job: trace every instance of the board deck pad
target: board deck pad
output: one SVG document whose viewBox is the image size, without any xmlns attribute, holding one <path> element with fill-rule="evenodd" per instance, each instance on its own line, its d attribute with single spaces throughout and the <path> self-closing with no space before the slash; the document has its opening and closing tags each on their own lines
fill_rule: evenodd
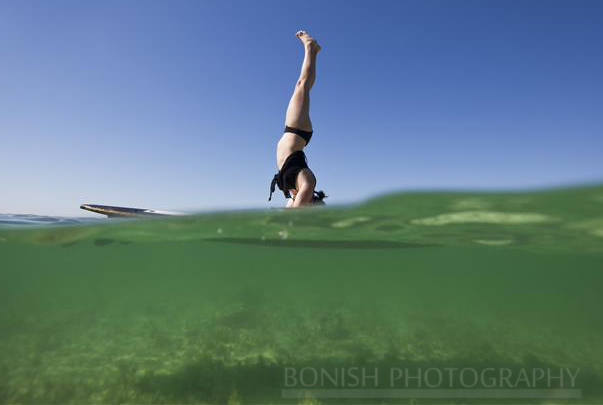
<svg viewBox="0 0 603 405">
<path fill-rule="evenodd" d="M 79 207 L 82 209 L 100 214 L 106 215 L 110 218 L 117 217 L 127 217 L 172 216 L 186 215 L 188 214 L 175 212 L 138 208 L 124 207 L 90 204 L 83 204 Z"/>
</svg>

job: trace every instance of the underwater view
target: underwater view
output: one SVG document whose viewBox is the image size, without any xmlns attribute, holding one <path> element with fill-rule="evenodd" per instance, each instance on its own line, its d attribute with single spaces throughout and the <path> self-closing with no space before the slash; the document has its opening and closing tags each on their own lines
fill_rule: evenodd
<svg viewBox="0 0 603 405">
<path fill-rule="evenodd" d="M 296 210 L 256 210 L 210 213 L 155 219 L 47 219 L 30 216 L 0 216 L 0 403 L 23 404 L 175 403 L 180 404 L 482 403 L 513 404 L 603 403 L 603 185 L 518 192 L 408 192 L 383 195 L 357 205 Z"/>
</svg>

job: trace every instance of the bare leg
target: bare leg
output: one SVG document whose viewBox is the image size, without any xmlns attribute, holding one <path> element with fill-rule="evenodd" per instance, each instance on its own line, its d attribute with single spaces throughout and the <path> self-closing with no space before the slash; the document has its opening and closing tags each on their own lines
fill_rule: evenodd
<svg viewBox="0 0 603 405">
<path fill-rule="evenodd" d="M 312 125 L 309 114 L 310 102 L 309 92 L 315 82 L 316 72 L 316 57 L 321 48 L 314 38 L 310 37 L 305 31 L 298 31 L 296 34 L 302 42 L 305 50 L 305 54 L 299 78 L 296 84 L 294 92 L 288 105 L 285 124 L 290 127 L 296 128 L 305 131 L 312 131 Z"/>
</svg>

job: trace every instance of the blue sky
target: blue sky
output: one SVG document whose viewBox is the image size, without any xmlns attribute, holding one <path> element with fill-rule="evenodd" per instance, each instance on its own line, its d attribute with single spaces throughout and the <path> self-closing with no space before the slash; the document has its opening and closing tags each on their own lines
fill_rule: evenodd
<svg viewBox="0 0 603 405">
<path fill-rule="evenodd" d="M 284 205 L 282 194 L 267 203 L 269 182 L 276 170 L 275 145 L 282 133 L 285 109 L 302 61 L 302 49 L 293 33 L 306 28 L 324 46 L 318 61 L 318 78 L 312 93 L 312 116 L 315 133 L 307 151 L 309 163 L 331 203 L 351 202 L 392 190 L 426 188 L 501 189 L 535 187 L 603 180 L 603 79 L 603 1 L 500 0 L 478 1 L 443 0 L 392 1 L 183 1 L 4 1 L 0 3 L 0 212 L 70 215 L 85 215 L 78 207 L 82 202 L 164 209 L 204 210 Z"/>
</svg>

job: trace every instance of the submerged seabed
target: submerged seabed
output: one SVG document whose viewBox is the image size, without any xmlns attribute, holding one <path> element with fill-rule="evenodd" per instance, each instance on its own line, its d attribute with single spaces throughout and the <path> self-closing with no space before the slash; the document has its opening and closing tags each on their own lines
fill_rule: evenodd
<svg viewBox="0 0 603 405">
<path fill-rule="evenodd" d="M 580 370 L 575 385 L 581 399 L 512 399 L 508 390 L 494 399 L 452 399 L 445 403 L 597 403 L 603 402 L 603 294 L 603 185 L 519 193 L 412 193 L 388 195 L 354 207 L 217 213 L 146 221 L 106 221 L 101 224 L 0 230 L 0 403 L 345 403 L 443 403 L 443 399 L 423 399 L 424 390 L 406 399 L 320 399 L 320 388 L 408 388 L 399 381 L 389 386 L 391 369 L 410 369 L 413 375 L 430 368 L 508 369 L 517 376 L 521 369 Z M 379 370 L 380 383 L 351 386 L 352 381 L 325 384 L 292 384 L 286 373 L 306 369 L 332 371 L 354 367 Z M 287 398 L 282 389 L 297 389 L 301 398 Z M 555 388 L 570 388 L 567 376 L 562 387 L 554 380 Z M 522 380 L 517 387 L 534 388 Z"/>
</svg>

